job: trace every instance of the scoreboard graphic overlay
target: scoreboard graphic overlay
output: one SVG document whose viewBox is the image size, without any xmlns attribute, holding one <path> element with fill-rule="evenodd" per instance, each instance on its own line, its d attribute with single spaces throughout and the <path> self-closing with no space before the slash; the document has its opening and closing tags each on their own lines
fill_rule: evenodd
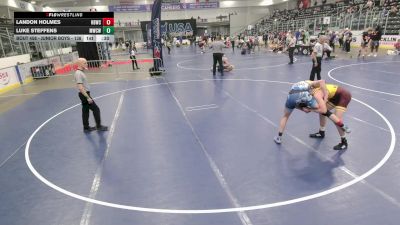
<svg viewBox="0 0 400 225">
<path fill-rule="evenodd" d="M 14 40 L 20 42 L 48 42 L 52 41 L 67 42 L 114 42 L 114 12 L 14 12 Z"/>
</svg>

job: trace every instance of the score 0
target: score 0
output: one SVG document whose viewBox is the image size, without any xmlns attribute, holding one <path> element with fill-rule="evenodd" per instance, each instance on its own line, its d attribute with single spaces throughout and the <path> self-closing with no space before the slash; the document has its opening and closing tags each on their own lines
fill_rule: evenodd
<svg viewBox="0 0 400 225">
<path fill-rule="evenodd" d="M 114 18 L 103 18 L 103 34 L 110 35 L 110 34 L 114 34 Z"/>
<path fill-rule="evenodd" d="M 113 26 L 114 24 L 114 18 L 103 18 L 103 24 L 101 25 L 106 26 Z"/>
</svg>

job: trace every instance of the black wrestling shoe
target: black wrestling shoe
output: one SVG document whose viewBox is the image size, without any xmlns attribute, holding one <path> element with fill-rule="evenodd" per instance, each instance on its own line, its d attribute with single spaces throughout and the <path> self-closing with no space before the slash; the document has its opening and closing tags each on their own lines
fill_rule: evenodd
<svg viewBox="0 0 400 225">
<path fill-rule="evenodd" d="M 82 130 L 86 133 L 89 132 L 96 130 L 96 128 L 94 127 L 89 127 L 91 126 L 85 128 Z"/>
<path fill-rule="evenodd" d="M 100 131 L 108 131 L 108 127 L 106 126 L 101 125 L 97 127 L 97 130 Z"/>
<path fill-rule="evenodd" d="M 325 131 L 320 131 L 316 133 L 314 133 L 309 135 L 310 138 L 317 138 L 321 139 L 325 137 Z"/>
<path fill-rule="evenodd" d="M 342 140 L 339 144 L 333 147 L 334 150 L 346 150 L 348 146 L 347 141 L 348 140 Z"/>
</svg>

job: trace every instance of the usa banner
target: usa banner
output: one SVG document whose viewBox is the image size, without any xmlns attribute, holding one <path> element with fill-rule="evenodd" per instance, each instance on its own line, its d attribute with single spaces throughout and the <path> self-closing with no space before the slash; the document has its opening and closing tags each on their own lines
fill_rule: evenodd
<svg viewBox="0 0 400 225">
<path fill-rule="evenodd" d="M 161 32 L 161 6 L 162 0 L 155 0 L 153 6 L 152 5 L 151 24 L 151 44 L 153 52 L 154 64 L 154 70 L 158 71 L 160 66 L 162 66 L 163 59 L 162 58 L 162 53 Z"/>
</svg>

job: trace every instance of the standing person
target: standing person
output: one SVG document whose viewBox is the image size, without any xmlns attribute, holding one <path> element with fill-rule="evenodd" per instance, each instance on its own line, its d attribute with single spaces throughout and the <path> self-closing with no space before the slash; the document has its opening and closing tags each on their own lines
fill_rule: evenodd
<svg viewBox="0 0 400 225">
<path fill-rule="evenodd" d="M 316 92 L 323 92 L 324 89 L 326 89 L 328 94 L 326 106 L 328 111 L 335 109 L 334 115 L 341 121 L 343 120 L 343 115 L 346 111 L 349 104 L 352 98 L 352 96 L 350 92 L 344 88 L 333 84 L 326 84 L 325 82 L 321 82 L 316 86 L 312 87 L 310 90 L 311 93 L 316 99 L 317 97 L 323 95 Z M 326 117 L 320 114 L 319 117 L 320 123 L 320 127 L 318 132 L 308 135 L 312 138 L 325 138 Z M 346 135 L 344 130 L 337 125 L 337 129 L 341 139 L 340 143 L 334 147 L 334 150 L 344 150 L 348 148 L 348 143 L 345 135 Z"/>
<path fill-rule="evenodd" d="M 171 47 L 171 43 L 169 39 L 166 43 L 166 46 L 168 50 L 168 54 L 170 55 Z"/>
<path fill-rule="evenodd" d="M 375 48 L 375 54 L 372 56 L 376 57 L 379 49 L 379 43 L 381 39 L 382 35 L 382 31 L 380 26 L 378 25 L 375 29 L 371 36 L 371 54 L 369 54 L 370 57 L 373 53 L 373 52 Z"/>
<path fill-rule="evenodd" d="M 288 44 L 288 49 L 290 62 L 287 64 L 293 64 L 293 60 L 294 56 L 293 58 L 296 42 L 296 37 L 292 34 L 294 33 L 290 33 L 289 35 Z"/>
<path fill-rule="evenodd" d="M 321 80 L 321 66 L 324 49 L 324 47 L 323 45 L 325 40 L 325 36 L 321 36 L 318 38 L 318 42 L 315 45 L 313 49 L 312 56 L 311 54 L 313 64 L 309 80 L 313 81 L 315 78 L 315 73 L 317 76 L 317 80 Z"/>
<path fill-rule="evenodd" d="M 343 51 L 344 49 L 344 32 L 342 31 L 340 31 L 338 39 L 339 45 L 339 46 Z"/>
<path fill-rule="evenodd" d="M 278 132 L 278 136 L 274 136 L 274 141 L 278 144 L 282 144 L 282 136 L 289 118 L 294 109 L 297 109 L 307 113 L 311 112 L 315 112 L 327 117 L 338 127 L 343 131 L 347 133 L 351 132 L 347 126 L 343 124 L 343 121 L 329 111 L 326 106 L 326 102 L 328 98 L 328 91 L 326 88 L 324 80 L 319 80 L 317 81 L 303 81 L 293 84 L 287 98 L 285 105 L 284 114 L 280 121 Z M 313 92 L 311 91 L 315 88 L 321 88 L 321 91 Z"/>
<path fill-rule="evenodd" d="M 230 38 L 231 46 L 234 53 L 235 47 L 235 38 L 232 36 L 231 40 Z"/>
<path fill-rule="evenodd" d="M 84 58 L 79 58 L 77 61 L 77 69 L 75 72 L 74 77 L 79 93 L 79 97 L 81 101 L 82 105 L 82 112 L 83 132 L 89 132 L 95 130 L 103 131 L 107 131 L 108 127 L 101 124 L 100 110 L 92 98 L 90 94 L 90 88 L 84 70 L 87 69 L 87 60 Z M 92 110 L 95 119 L 96 127 L 89 126 L 89 110 Z"/>
<path fill-rule="evenodd" d="M 218 61 L 220 72 L 221 70 L 221 76 L 223 76 L 223 63 L 222 59 L 223 53 L 223 49 L 225 46 L 223 42 L 221 41 L 221 37 L 219 36 L 217 36 L 215 41 L 211 44 L 210 48 L 214 49 L 213 50 L 213 76 L 217 75 L 216 74 L 216 65 Z"/>
<path fill-rule="evenodd" d="M 260 49 L 259 42 L 259 37 L 257 36 L 255 36 L 254 43 L 254 47 L 253 51 L 254 53 L 256 48 L 257 48 L 259 53 Z"/>
<path fill-rule="evenodd" d="M 305 45 L 309 45 L 310 43 L 310 35 L 308 29 L 306 29 L 304 33 L 304 43 Z"/>
<path fill-rule="evenodd" d="M 329 41 L 329 45 L 332 49 L 332 52 L 335 52 L 335 47 L 336 33 L 334 31 L 330 31 Z"/>
<path fill-rule="evenodd" d="M 137 47 L 133 46 L 130 52 L 130 59 L 132 60 L 132 64 L 133 70 L 135 70 L 135 66 L 133 65 L 136 65 L 137 69 L 140 69 L 138 66 L 136 58 L 136 48 Z"/>
<path fill-rule="evenodd" d="M 344 34 L 345 40 L 344 47 L 345 45 L 345 51 L 346 53 L 350 53 L 351 47 L 352 37 L 352 33 L 349 28 L 346 28 L 346 30 Z"/>
<path fill-rule="evenodd" d="M 326 52 L 327 57 L 325 59 L 327 60 L 332 58 L 335 56 L 331 56 L 332 50 L 333 50 L 331 46 L 330 45 L 329 46 L 327 42 L 328 40 L 327 36 L 323 45 L 323 50 L 325 55 Z"/>
<path fill-rule="evenodd" d="M 268 33 L 267 32 L 263 35 L 263 39 L 265 47 L 266 49 L 268 46 Z"/>
<path fill-rule="evenodd" d="M 370 28 L 368 28 L 368 30 L 363 32 L 362 34 L 361 45 L 361 49 L 359 50 L 358 57 L 362 56 L 364 60 L 365 56 L 366 52 L 367 52 L 368 46 L 370 43 L 370 36 L 372 32 L 372 29 Z"/>
<path fill-rule="evenodd" d="M 203 39 L 199 42 L 199 46 L 201 50 L 201 54 L 205 53 L 205 47 L 206 43 Z"/>
</svg>

